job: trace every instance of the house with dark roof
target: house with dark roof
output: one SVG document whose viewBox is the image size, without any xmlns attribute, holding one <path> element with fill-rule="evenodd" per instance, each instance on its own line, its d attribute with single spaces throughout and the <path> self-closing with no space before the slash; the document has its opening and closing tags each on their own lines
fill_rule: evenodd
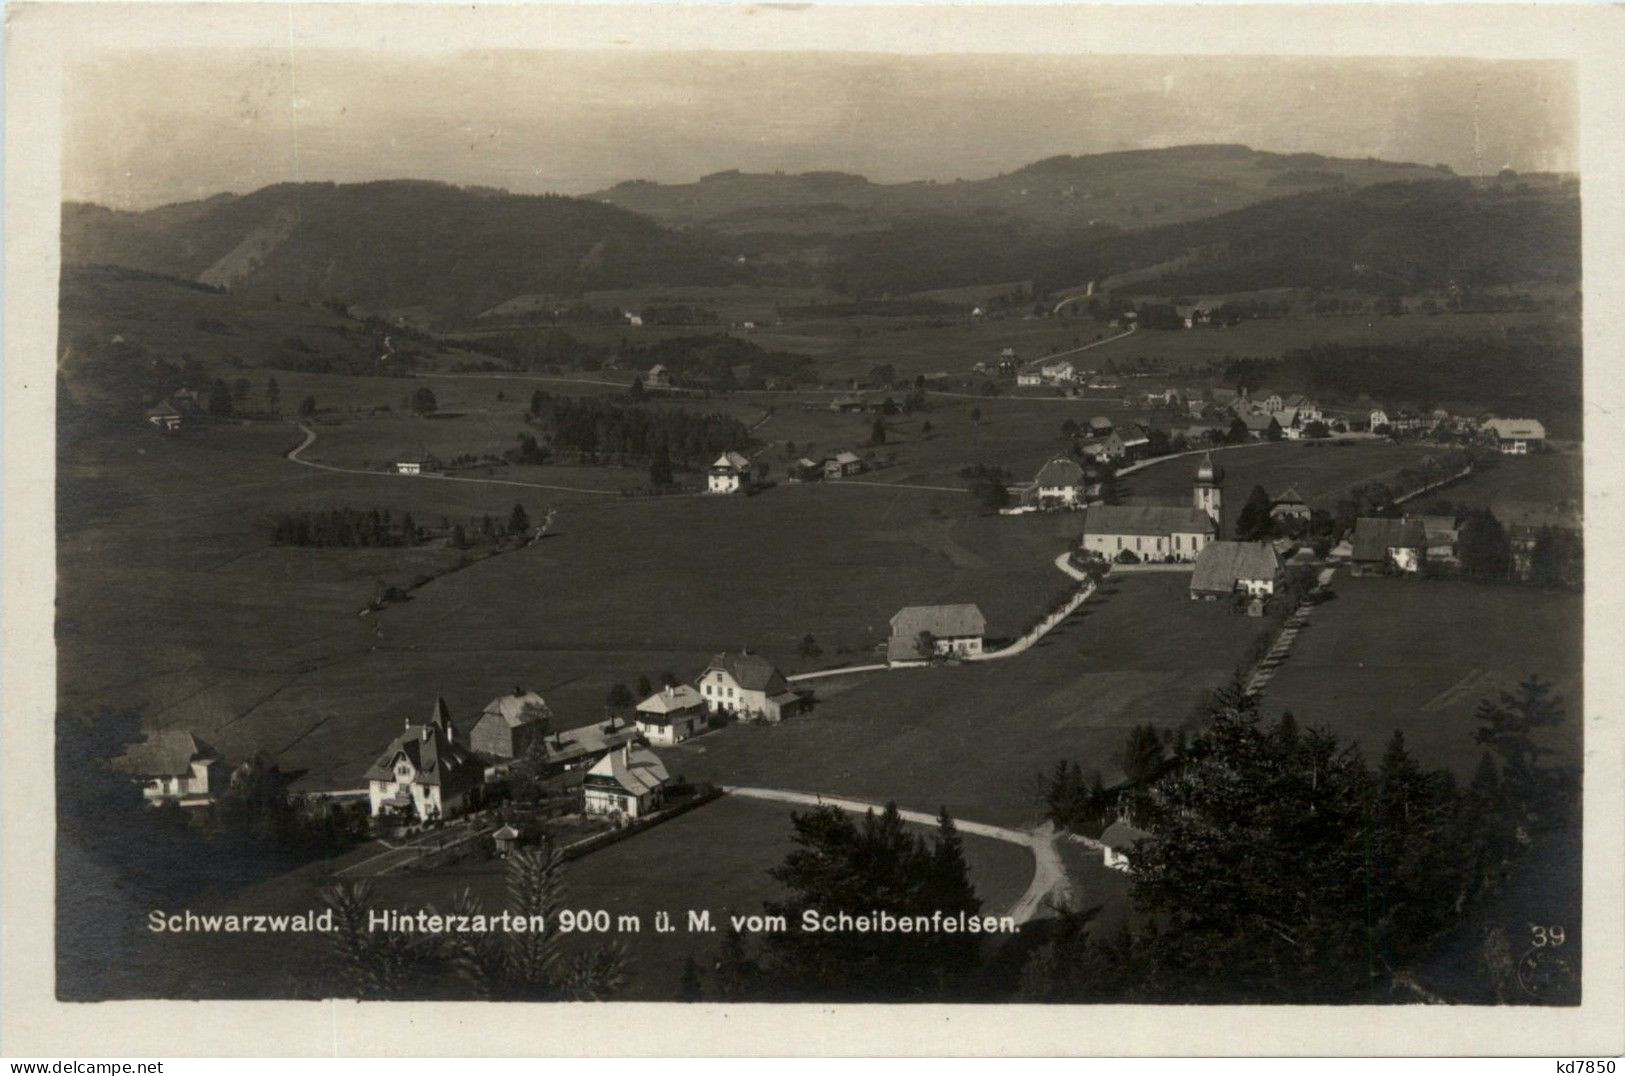
<svg viewBox="0 0 1625 1076">
<path fill-rule="evenodd" d="M 1491 418 L 1480 425 L 1480 433 L 1494 445 L 1501 454 L 1524 455 L 1543 446 L 1546 439 L 1546 432 L 1542 423 L 1533 419 L 1515 419 Z"/>
<path fill-rule="evenodd" d="M 1074 460 L 1064 457 L 1058 457 L 1046 463 L 1037 474 L 1032 487 L 1033 498 L 1040 507 L 1080 507 L 1086 499 L 1088 485 L 1084 468 Z"/>
<path fill-rule="evenodd" d="M 1289 518 L 1307 521 L 1311 515 L 1311 509 L 1294 487 L 1288 487 L 1271 500 L 1270 514 L 1273 519 Z"/>
<path fill-rule="evenodd" d="M 1190 585 L 1190 595 L 1193 600 L 1213 600 L 1239 593 L 1255 597 L 1272 595 L 1282 582 L 1283 567 L 1277 551 L 1270 542 L 1239 542 L 1222 540 L 1208 543 L 1196 560 Z"/>
<path fill-rule="evenodd" d="M 888 661 L 920 660 L 935 656 L 972 657 L 982 653 L 986 624 L 985 617 L 976 604 L 958 604 L 905 607 L 890 619 L 891 632 L 887 648 Z"/>
<path fill-rule="evenodd" d="M 1125 819 L 1117 819 L 1101 835 L 1100 841 L 1103 851 L 1103 864 L 1108 868 L 1123 871 L 1130 871 L 1133 848 L 1136 843 L 1152 836 L 1148 831 L 1140 829 Z"/>
<path fill-rule="evenodd" d="M 747 650 L 737 654 L 722 653 L 715 656 L 697 681 L 707 709 L 711 713 L 726 712 L 742 718 L 759 718 L 775 723 L 800 711 L 804 697 L 791 689 L 783 674 L 769 661 Z"/>
<path fill-rule="evenodd" d="M 640 818 L 659 808 L 663 802 L 665 788 L 670 782 L 668 771 L 659 758 L 646 748 L 626 744 L 607 754 L 589 769 L 583 779 L 583 809 L 586 814 L 619 815 L 629 818 Z"/>
<path fill-rule="evenodd" d="M 1404 573 L 1418 572 L 1424 562 L 1427 545 L 1426 531 L 1422 520 L 1414 518 L 1395 519 L 1362 517 L 1357 519 L 1352 542 L 1351 560 L 1356 572 L 1365 573 L 1397 572 Z"/>
<path fill-rule="evenodd" d="M 500 759 L 518 758 L 526 755 L 537 741 L 545 739 L 549 731 L 552 714 L 548 705 L 538 693 L 515 686 L 512 692 L 492 700 L 484 709 L 470 730 L 468 739 L 470 747 L 481 754 Z"/>
<path fill-rule="evenodd" d="M 146 414 L 146 421 L 153 426 L 163 432 L 170 433 L 177 432 L 182 428 L 183 420 L 182 412 L 170 402 L 165 401 L 148 410 Z"/>
<path fill-rule="evenodd" d="M 1137 560 L 1188 562 L 1193 560 L 1216 535 L 1216 524 L 1208 513 L 1196 507 L 1148 505 L 1092 505 L 1085 509 L 1080 548 L 1087 553 L 1096 553 L 1108 560 L 1126 559 L 1125 552 Z"/>
<path fill-rule="evenodd" d="M 683 685 L 669 685 L 637 704 L 635 720 L 639 731 L 651 744 L 673 745 L 689 738 L 705 729 L 708 721 L 705 700 L 693 686 Z"/>
<path fill-rule="evenodd" d="M 429 722 L 415 726 L 407 719 L 403 732 L 397 736 L 366 772 L 371 813 L 375 816 L 400 816 L 424 822 L 452 817 L 466 809 L 484 781 L 484 765 L 471 751 L 455 743 L 449 713 L 443 698 L 437 698 Z"/>
<path fill-rule="evenodd" d="M 141 743 L 128 745 L 123 753 L 111 761 L 112 768 L 141 784 L 144 801 L 154 806 L 167 802 L 176 802 L 183 806 L 202 806 L 211 803 L 226 786 L 230 775 L 229 768 L 218 752 L 186 730 L 166 729 L 151 731 Z"/>
</svg>

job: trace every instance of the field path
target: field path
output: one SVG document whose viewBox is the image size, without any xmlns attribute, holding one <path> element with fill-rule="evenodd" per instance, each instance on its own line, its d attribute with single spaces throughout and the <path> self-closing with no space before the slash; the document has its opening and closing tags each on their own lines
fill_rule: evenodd
<svg viewBox="0 0 1625 1076">
<path fill-rule="evenodd" d="M 1070 895 L 1071 885 L 1058 852 L 1053 824 L 1047 822 L 1031 831 L 1022 831 L 978 822 L 955 819 L 954 824 L 958 832 L 1024 846 L 1033 853 L 1035 862 L 1034 875 L 1027 889 L 1007 913 L 1019 926 L 1033 919 L 1051 894 L 1061 899 Z M 830 806 L 852 813 L 884 812 L 885 806 L 847 798 L 788 790 L 732 786 L 721 786 L 726 794 L 804 806 Z M 936 826 L 937 816 L 924 812 L 898 809 L 898 815 L 903 821 L 925 826 Z"/>
<path fill-rule="evenodd" d="M 593 489 L 499 479 L 429 474 L 408 475 L 392 472 L 347 468 L 318 463 L 301 458 L 301 454 L 316 441 L 317 435 L 313 429 L 301 423 L 298 427 L 305 433 L 305 441 L 285 454 L 287 459 L 303 466 L 334 473 L 370 476 L 403 478 L 418 481 L 422 480 L 500 485 L 594 495 L 621 497 L 621 492 L 614 490 Z"/>
</svg>

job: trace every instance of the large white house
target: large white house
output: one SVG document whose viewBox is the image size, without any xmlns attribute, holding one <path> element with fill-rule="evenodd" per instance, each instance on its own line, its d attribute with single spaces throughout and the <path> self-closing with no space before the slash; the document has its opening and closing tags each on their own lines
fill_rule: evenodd
<svg viewBox="0 0 1625 1076">
<path fill-rule="evenodd" d="M 635 721 L 638 729 L 651 744 L 674 745 L 704 730 L 708 720 L 704 698 L 694 687 L 684 684 L 668 686 L 637 704 Z"/>
<path fill-rule="evenodd" d="M 415 726 L 408 720 L 403 731 L 376 760 L 366 773 L 371 812 L 374 816 L 397 815 L 425 822 L 452 817 L 466 809 L 473 794 L 484 784 L 484 766 L 472 752 L 456 744 L 444 699 L 437 699 L 429 723 Z"/>
<path fill-rule="evenodd" d="M 626 744 L 604 756 L 587 771 L 583 780 L 583 811 L 588 814 L 619 814 L 629 818 L 639 818 L 659 808 L 663 802 L 665 788 L 670 779 L 663 763 L 648 749 Z"/>
<path fill-rule="evenodd" d="M 172 801 L 184 806 L 202 806 L 212 802 L 229 779 L 229 770 L 219 753 L 187 731 L 177 728 L 150 732 L 142 743 L 129 745 L 122 755 L 112 760 L 112 768 L 140 782 L 145 801 L 154 806 Z"/>
<path fill-rule="evenodd" d="M 708 712 L 728 712 L 744 718 L 758 717 L 775 723 L 797 712 L 802 704 L 802 697 L 792 690 L 781 672 L 764 658 L 746 651 L 736 655 L 724 653 L 715 656 L 697 681 Z"/>
<path fill-rule="evenodd" d="M 730 494 L 749 488 L 751 477 L 751 461 L 738 452 L 728 451 L 721 454 L 708 470 L 708 492 L 715 494 Z"/>
<path fill-rule="evenodd" d="M 886 653 L 889 661 L 917 660 L 934 656 L 973 657 L 982 654 L 986 623 L 985 617 L 977 605 L 967 603 L 946 605 L 905 607 L 890 619 L 891 632 Z"/>
<path fill-rule="evenodd" d="M 1480 427 L 1480 431 L 1491 439 L 1501 454 L 1524 455 L 1544 444 L 1547 435 L 1542 422 L 1532 419 L 1506 419 L 1496 418 L 1487 420 Z"/>
</svg>

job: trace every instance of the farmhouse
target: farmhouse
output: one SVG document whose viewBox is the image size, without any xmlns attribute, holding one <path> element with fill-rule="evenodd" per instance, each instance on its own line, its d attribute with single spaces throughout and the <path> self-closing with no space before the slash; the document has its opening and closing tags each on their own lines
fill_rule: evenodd
<svg viewBox="0 0 1625 1076">
<path fill-rule="evenodd" d="M 1525 455 L 1542 447 L 1545 443 L 1546 433 L 1542 422 L 1532 419 L 1497 419 L 1486 420 L 1480 427 L 1481 432 L 1497 449 L 1501 454 L 1514 455 Z"/>
<path fill-rule="evenodd" d="M 816 481 L 823 476 L 824 468 L 824 462 L 806 457 L 802 457 L 791 464 L 788 469 L 788 476 L 791 481 L 800 482 Z"/>
<path fill-rule="evenodd" d="M 890 619 L 891 632 L 886 653 L 889 661 L 912 660 L 933 656 L 967 657 L 982 654 L 986 620 L 978 605 L 968 604 L 905 607 Z"/>
<path fill-rule="evenodd" d="M 1037 474 L 1032 489 L 1038 504 L 1043 507 L 1065 506 L 1070 507 L 1082 506 L 1086 498 L 1087 482 L 1083 467 L 1073 460 L 1063 457 L 1057 457 L 1044 465 Z"/>
<path fill-rule="evenodd" d="M 427 821 L 452 817 L 466 808 L 472 795 L 483 786 L 484 766 L 471 752 L 455 744 L 445 700 L 437 698 L 429 723 L 415 726 L 408 720 L 403 731 L 376 760 L 366 774 L 372 816 L 399 815 Z"/>
<path fill-rule="evenodd" d="M 1368 430 L 1375 432 L 1382 427 L 1386 427 L 1390 425 L 1389 417 L 1385 411 L 1379 408 L 1370 410 L 1368 417 Z"/>
<path fill-rule="evenodd" d="M 654 364 L 643 377 L 644 386 L 651 388 L 669 388 L 672 384 L 671 376 L 669 371 L 663 364 Z"/>
<path fill-rule="evenodd" d="M 1238 593 L 1259 597 L 1272 595 L 1280 584 L 1283 570 L 1278 554 L 1269 542 L 1214 541 L 1206 546 L 1196 560 L 1190 587 L 1191 600 L 1212 600 Z"/>
<path fill-rule="evenodd" d="M 511 693 L 492 700 L 484 709 L 469 732 L 469 745 L 475 752 L 500 759 L 523 758 L 539 741 L 545 740 L 550 728 L 552 713 L 545 700 L 535 692 L 515 687 Z"/>
<path fill-rule="evenodd" d="M 228 780 L 228 768 L 219 753 L 187 731 L 178 729 L 151 731 L 143 742 L 127 746 L 123 754 L 112 760 L 112 768 L 133 778 L 142 784 L 142 796 L 148 804 L 155 806 L 165 802 L 176 802 L 185 807 L 211 804 Z"/>
<path fill-rule="evenodd" d="M 1108 826 L 1101 836 L 1100 841 L 1103 851 L 1103 864 L 1108 868 L 1123 871 L 1130 871 L 1132 847 L 1137 842 L 1148 838 L 1152 835 L 1134 826 L 1124 819 L 1119 819 Z"/>
<path fill-rule="evenodd" d="M 1352 542 L 1352 561 L 1357 572 L 1370 573 L 1392 570 L 1404 573 L 1413 573 L 1420 570 L 1428 543 L 1424 523 L 1419 519 L 1395 519 L 1363 517 L 1357 519 Z"/>
<path fill-rule="evenodd" d="M 803 703 L 802 697 L 791 689 L 781 672 L 767 660 L 748 651 L 736 655 L 720 654 L 715 657 L 698 679 L 701 694 L 709 713 L 726 712 L 745 718 L 755 717 L 775 723 L 799 711 Z"/>
<path fill-rule="evenodd" d="M 862 459 L 850 451 L 843 451 L 828 459 L 824 463 L 824 477 L 829 478 L 841 478 L 862 472 L 864 468 Z"/>
<path fill-rule="evenodd" d="M 1305 424 L 1322 419 L 1322 415 L 1318 406 L 1312 399 L 1300 394 L 1293 394 L 1286 397 L 1283 401 L 1283 410 L 1289 409 L 1295 411 L 1299 419 Z"/>
<path fill-rule="evenodd" d="M 421 461 L 411 460 L 396 461 L 395 468 L 396 473 L 404 475 L 420 475 L 423 469 Z"/>
<path fill-rule="evenodd" d="M 830 410 L 839 413 L 858 413 L 866 410 L 866 404 L 862 397 L 854 395 L 842 395 L 834 397 L 829 406 Z"/>
<path fill-rule="evenodd" d="M 1054 382 L 1070 381 L 1074 379 L 1075 367 L 1070 361 L 1062 360 L 1054 360 L 1041 364 L 1040 371 L 1044 379 Z"/>
<path fill-rule="evenodd" d="M 708 720 L 704 699 L 694 687 L 686 685 L 670 685 L 638 703 L 635 721 L 639 732 L 651 743 L 670 746 L 680 742 L 704 730 Z"/>
<path fill-rule="evenodd" d="M 1460 529 L 1460 522 L 1457 517 L 1450 515 L 1425 515 L 1420 517 L 1425 537 L 1425 555 L 1428 560 L 1454 561 L 1456 553 L 1456 544 L 1459 539 Z"/>
<path fill-rule="evenodd" d="M 588 770 L 583 780 L 583 811 L 588 814 L 619 814 L 629 818 L 641 817 L 659 808 L 663 801 L 664 790 L 670 779 L 663 763 L 648 749 L 626 744 L 607 754 Z"/>
<path fill-rule="evenodd" d="M 721 454 L 708 471 L 708 492 L 716 494 L 729 494 L 748 489 L 750 485 L 751 471 L 751 464 L 748 458 L 736 452 L 729 451 Z"/>
<path fill-rule="evenodd" d="M 1237 416 L 1246 428 L 1250 436 L 1260 439 L 1272 439 L 1272 430 L 1275 435 L 1280 435 L 1282 431 L 1280 425 L 1274 416 L 1264 412 L 1248 411 Z"/>
<path fill-rule="evenodd" d="M 1088 435 L 1092 437 L 1104 437 L 1112 433 L 1114 429 L 1114 425 L 1110 419 L 1103 416 L 1096 416 L 1089 419 L 1088 426 Z"/>
<path fill-rule="evenodd" d="M 1114 432 L 1113 436 L 1118 439 L 1120 458 L 1134 460 L 1145 458 L 1149 453 L 1149 431 L 1136 423 Z"/>
<path fill-rule="evenodd" d="M 146 411 L 146 421 L 162 432 L 170 433 L 179 431 L 182 427 L 183 420 L 181 411 L 171 403 L 164 402 Z"/>
<path fill-rule="evenodd" d="M 1276 413 L 1282 411 L 1285 405 L 1282 396 L 1277 393 L 1269 393 L 1258 400 L 1259 404 L 1265 413 Z"/>
<path fill-rule="evenodd" d="M 1035 387 L 1040 386 L 1044 383 L 1042 375 L 1037 370 L 1023 370 L 1017 373 L 1016 381 L 1018 386 L 1027 387 Z"/>
<path fill-rule="evenodd" d="M 1289 487 L 1271 500 L 1270 513 L 1272 519 L 1291 519 L 1308 520 L 1311 515 L 1311 509 L 1294 487 Z"/>
</svg>

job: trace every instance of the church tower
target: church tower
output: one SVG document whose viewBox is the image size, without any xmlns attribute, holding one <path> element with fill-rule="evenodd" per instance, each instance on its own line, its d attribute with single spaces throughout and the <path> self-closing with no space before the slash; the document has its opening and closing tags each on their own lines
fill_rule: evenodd
<svg viewBox="0 0 1625 1076">
<path fill-rule="evenodd" d="M 1215 528 L 1222 528 L 1222 486 L 1224 478 L 1223 468 L 1213 461 L 1211 453 L 1205 453 L 1195 476 L 1193 495 L 1193 503 L 1195 508 L 1206 513 L 1213 521 Z"/>
</svg>

